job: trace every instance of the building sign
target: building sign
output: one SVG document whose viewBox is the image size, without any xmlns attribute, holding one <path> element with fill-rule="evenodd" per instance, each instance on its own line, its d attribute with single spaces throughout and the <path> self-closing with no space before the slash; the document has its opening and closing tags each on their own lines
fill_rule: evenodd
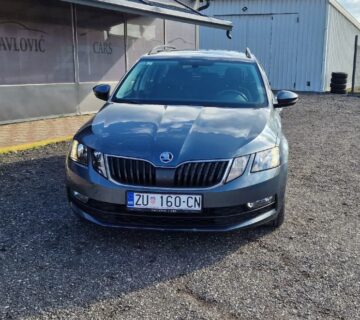
<svg viewBox="0 0 360 320">
<path fill-rule="evenodd" d="M 26 36 L 20 37 L 0 36 L 0 51 L 21 52 L 33 52 L 44 53 L 46 52 L 45 43 L 45 36 L 46 32 L 39 30 L 32 30 L 28 28 L 24 25 L 16 22 L 0 22 L 0 29 L 2 24 L 3 25 L 11 24 L 23 30 L 32 31 L 34 37 L 24 37 Z M 34 36 L 37 34 L 37 37 Z"/>
<path fill-rule="evenodd" d="M 46 24 L 40 24 L 35 22 L 23 21 L 14 21 L 0 20 L 0 85 L 9 84 L 32 84 L 51 83 L 74 82 L 74 68 L 72 47 L 72 34 L 70 25 Z"/>
<path fill-rule="evenodd" d="M 107 12 L 99 15 L 97 11 L 92 8 L 84 7 L 79 7 L 77 10 L 77 19 L 78 23 L 77 28 L 78 50 L 79 72 L 80 82 L 119 81 L 122 76 L 125 72 L 125 51 L 124 28 L 125 20 L 122 14 Z"/>
<path fill-rule="evenodd" d="M 111 55 L 113 51 L 111 42 L 99 41 L 95 41 L 93 44 L 93 53 L 96 54 L 100 54 Z"/>
</svg>

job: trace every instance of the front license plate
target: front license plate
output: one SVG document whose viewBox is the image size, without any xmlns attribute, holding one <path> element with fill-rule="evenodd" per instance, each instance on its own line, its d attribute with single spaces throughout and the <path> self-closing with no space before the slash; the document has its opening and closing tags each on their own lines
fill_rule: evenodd
<svg viewBox="0 0 360 320">
<path fill-rule="evenodd" d="M 190 195 L 168 194 L 139 193 L 135 192 L 127 192 L 127 207 L 133 209 L 139 209 L 155 211 L 202 211 L 202 195 Z"/>
</svg>

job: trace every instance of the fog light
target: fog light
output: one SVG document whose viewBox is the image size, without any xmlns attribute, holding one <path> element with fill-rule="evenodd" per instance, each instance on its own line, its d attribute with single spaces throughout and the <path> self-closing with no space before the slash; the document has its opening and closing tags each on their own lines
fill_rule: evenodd
<svg viewBox="0 0 360 320">
<path fill-rule="evenodd" d="M 270 196 L 263 199 L 255 201 L 256 202 L 251 202 L 247 203 L 247 207 L 250 209 L 256 209 L 270 204 L 274 202 L 275 200 L 275 196 Z"/>
<path fill-rule="evenodd" d="M 72 191 L 73 196 L 78 200 L 84 203 L 88 203 L 87 202 L 89 198 L 86 196 L 76 191 Z"/>
</svg>

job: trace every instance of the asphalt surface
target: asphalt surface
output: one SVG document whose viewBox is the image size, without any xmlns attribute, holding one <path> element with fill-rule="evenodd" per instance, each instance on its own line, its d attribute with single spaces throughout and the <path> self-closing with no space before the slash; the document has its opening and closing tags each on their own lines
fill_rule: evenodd
<svg viewBox="0 0 360 320">
<path fill-rule="evenodd" d="M 64 188 L 64 159 L 68 146 L 62 143 L 30 151 L 0 156 L 0 319 L 325 319 L 360 319 L 360 165 L 360 99 L 355 97 L 324 95 L 303 95 L 299 104 L 283 111 L 283 125 L 290 144 L 290 168 L 287 195 L 287 215 L 285 225 L 275 232 L 265 228 L 224 234 L 197 234 L 144 232 L 108 230 L 79 222 L 71 213 L 67 205 Z"/>
</svg>

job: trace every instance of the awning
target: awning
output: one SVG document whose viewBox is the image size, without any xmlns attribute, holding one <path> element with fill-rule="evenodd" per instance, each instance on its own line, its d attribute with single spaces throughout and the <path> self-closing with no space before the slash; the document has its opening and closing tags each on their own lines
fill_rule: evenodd
<svg viewBox="0 0 360 320">
<path fill-rule="evenodd" d="M 134 14 L 151 16 L 183 22 L 191 23 L 199 25 L 223 29 L 228 30 L 232 30 L 232 23 L 229 21 L 219 19 L 207 16 L 195 10 L 178 0 L 100 0 L 61 0 L 63 1 L 81 5 L 96 7 L 116 11 L 124 12 Z"/>
</svg>

